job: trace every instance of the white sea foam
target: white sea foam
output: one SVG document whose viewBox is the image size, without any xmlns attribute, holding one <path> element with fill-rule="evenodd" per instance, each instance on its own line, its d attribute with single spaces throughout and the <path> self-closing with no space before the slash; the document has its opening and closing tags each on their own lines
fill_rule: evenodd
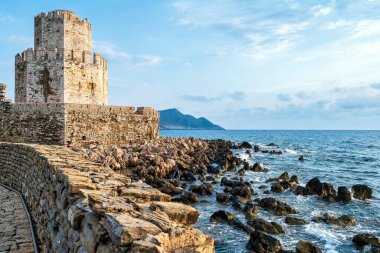
<svg viewBox="0 0 380 253">
<path fill-rule="evenodd" d="M 316 236 L 326 241 L 326 245 L 328 245 L 332 248 L 331 244 L 338 245 L 347 238 L 346 237 L 346 236 L 342 234 L 336 233 L 336 232 L 329 229 L 323 224 L 311 222 L 305 226 L 305 232 L 312 235 Z"/>
<path fill-rule="evenodd" d="M 291 154 L 295 154 L 293 155 L 299 154 L 299 151 L 291 149 L 285 148 L 285 152 Z"/>
</svg>

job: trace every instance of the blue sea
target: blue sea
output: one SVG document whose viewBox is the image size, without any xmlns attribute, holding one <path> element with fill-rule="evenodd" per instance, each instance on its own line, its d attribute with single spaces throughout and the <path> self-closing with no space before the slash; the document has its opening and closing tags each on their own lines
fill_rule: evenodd
<svg viewBox="0 0 380 253">
<path fill-rule="evenodd" d="M 327 212 L 339 216 L 345 214 L 353 216 L 357 221 L 357 226 L 345 228 L 319 223 L 310 222 L 303 226 L 290 226 L 284 223 L 284 217 L 278 217 L 268 212 L 260 211 L 259 217 L 282 224 L 288 232 L 283 235 L 276 235 L 285 249 L 295 249 L 296 243 L 300 240 L 308 240 L 315 243 L 325 252 L 357 252 L 351 241 L 353 236 L 359 233 L 372 233 L 380 238 L 380 131 L 273 131 L 267 130 L 237 131 L 220 131 L 166 130 L 161 132 L 162 137 L 195 137 L 203 139 L 222 139 L 237 142 L 247 141 L 253 144 L 261 145 L 263 149 L 271 149 L 264 144 L 273 143 L 279 144 L 279 150 L 283 150 L 283 155 L 278 156 L 252 152 L 251 159 L 244 151 L 233 150 L 236 154 L 252 163 L 259 162 L 270 169 L 268 173 L 248 172 L 244 175 L 245 180 L 254 182 L 253 189 L 260 195 L 256 197 L 268 197 L 257 187 L 264 184 L 266 179 L 278 176 L 286 170 L 291 175 L 298 175 L 303 186 L 313 177 L 318 177 L 323 182 L 332 183 L 335 187 L 342 186 L 350 187 L 355 184 L 365 184 L 373 188 L 373 199 L 369 201 L 355 200 L 349 204 L 335 203 L 328 203 L 315 196 L 297 196 L 289 191 L 278 194 L 274 193 L 270 195 L 289 204 L 299 212 L 297 216 L 310 221 L 312 217 L 321 215 Z M 216 242 L 216 252 L 246 252 L 245 246 L 249 239 L 248 235 L 225 224 L 215 224 L 208 221 L 211 214 L 218 210 L 227 210 L 237 215 L 241 220 L 245 221 L 244 215 L 239 211 L 235 210 L 229 205 L 218 204 L 215 200 L 215 195 L 201 198 L 202 201 L 194 206 L 202 213 L 196 227 L 212 235 Z M 216 186 L 216 192 L 223 192 L 224 187 Z M 305 161 L 297 161 L 300 155 L 305 156 Z M 227 176 L 233 177 L 237 175 L 232 173 Z"/>
</svg>

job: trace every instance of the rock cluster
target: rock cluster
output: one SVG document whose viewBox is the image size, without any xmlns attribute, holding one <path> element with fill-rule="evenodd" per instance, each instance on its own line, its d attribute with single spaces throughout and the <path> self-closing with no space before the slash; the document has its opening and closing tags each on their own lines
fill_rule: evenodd
<svg viewBox="0 0 380 253">
<path fill-rule="evenodd" d="M 325 182 L 321 182 L 319 178 L 315 177 L 308 182 L 305 187 L 299 186 L 295 189 L 294 193 L 297 195 L 317 195 L 330 202 L 340 201 L 341 202 L 352 202 L 352 196 L 357 199 L 363 200 L 372 199 L 372 189 L 365 185 L 356 185 L 352 186 L 352 194 L 346 186 L 342 186 L 338 187 L 338 192 L 332 184 Z"/>
<path fill-rule="evenodd" d="M 201 252 L 210 253 L 214 251 L 214 242 L 211 237 L 190 226 L 198 220 L 199 212 L 194 208 L 180 203 L 170 202 L 171 196 L 161 192 L 147 184 L 116 173 L 112 170 L 97 163 L 87 161 L 79 154 L 65 147 L 36 145 L 0 143 L 0 182 L 20 191 L 23 195 L 31 213 L 39 243 L 41 252 L 87 252 L 91 253 L 114 252 L 131 252 L 135 253 L 152 252 Z"/>
</svg>

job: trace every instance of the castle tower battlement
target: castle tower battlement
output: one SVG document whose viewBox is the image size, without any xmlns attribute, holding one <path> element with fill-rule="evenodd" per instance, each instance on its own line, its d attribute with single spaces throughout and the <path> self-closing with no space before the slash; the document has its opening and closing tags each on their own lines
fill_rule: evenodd
<svg viewBox="0 0 380 253">
<path fill-rule="evenodd" d="M 108 65 L 106 60 L 97 53 L 92 54 L 91 25 L 87 19 L 82 20 L 72 12 L 63 10 L 57 10 L 47 13 L 41 13 L 35 17 L 34 22 L 35 35 L 34 40 L 34 48 L 30 48 L 20 54 L 16 54 L 15 79 L 15 97 L 16 103 L 68 103 L 91 104 L 108 104 Z"/>
</svg>

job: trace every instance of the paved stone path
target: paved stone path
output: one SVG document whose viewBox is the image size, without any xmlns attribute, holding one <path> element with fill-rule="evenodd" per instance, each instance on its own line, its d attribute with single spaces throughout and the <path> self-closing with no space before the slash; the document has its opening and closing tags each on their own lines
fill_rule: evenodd
<svg viewBox="0 0 380 253">
<path fill-rule="evenodd" d="M 0 186 L 0 253 L 6 252 L 17 253 L 34 253 L 31 233 L 29 227 L 29 222 L 26 214 L 24 210 L 22 202 L 18 194 Z"/>
</svg>

